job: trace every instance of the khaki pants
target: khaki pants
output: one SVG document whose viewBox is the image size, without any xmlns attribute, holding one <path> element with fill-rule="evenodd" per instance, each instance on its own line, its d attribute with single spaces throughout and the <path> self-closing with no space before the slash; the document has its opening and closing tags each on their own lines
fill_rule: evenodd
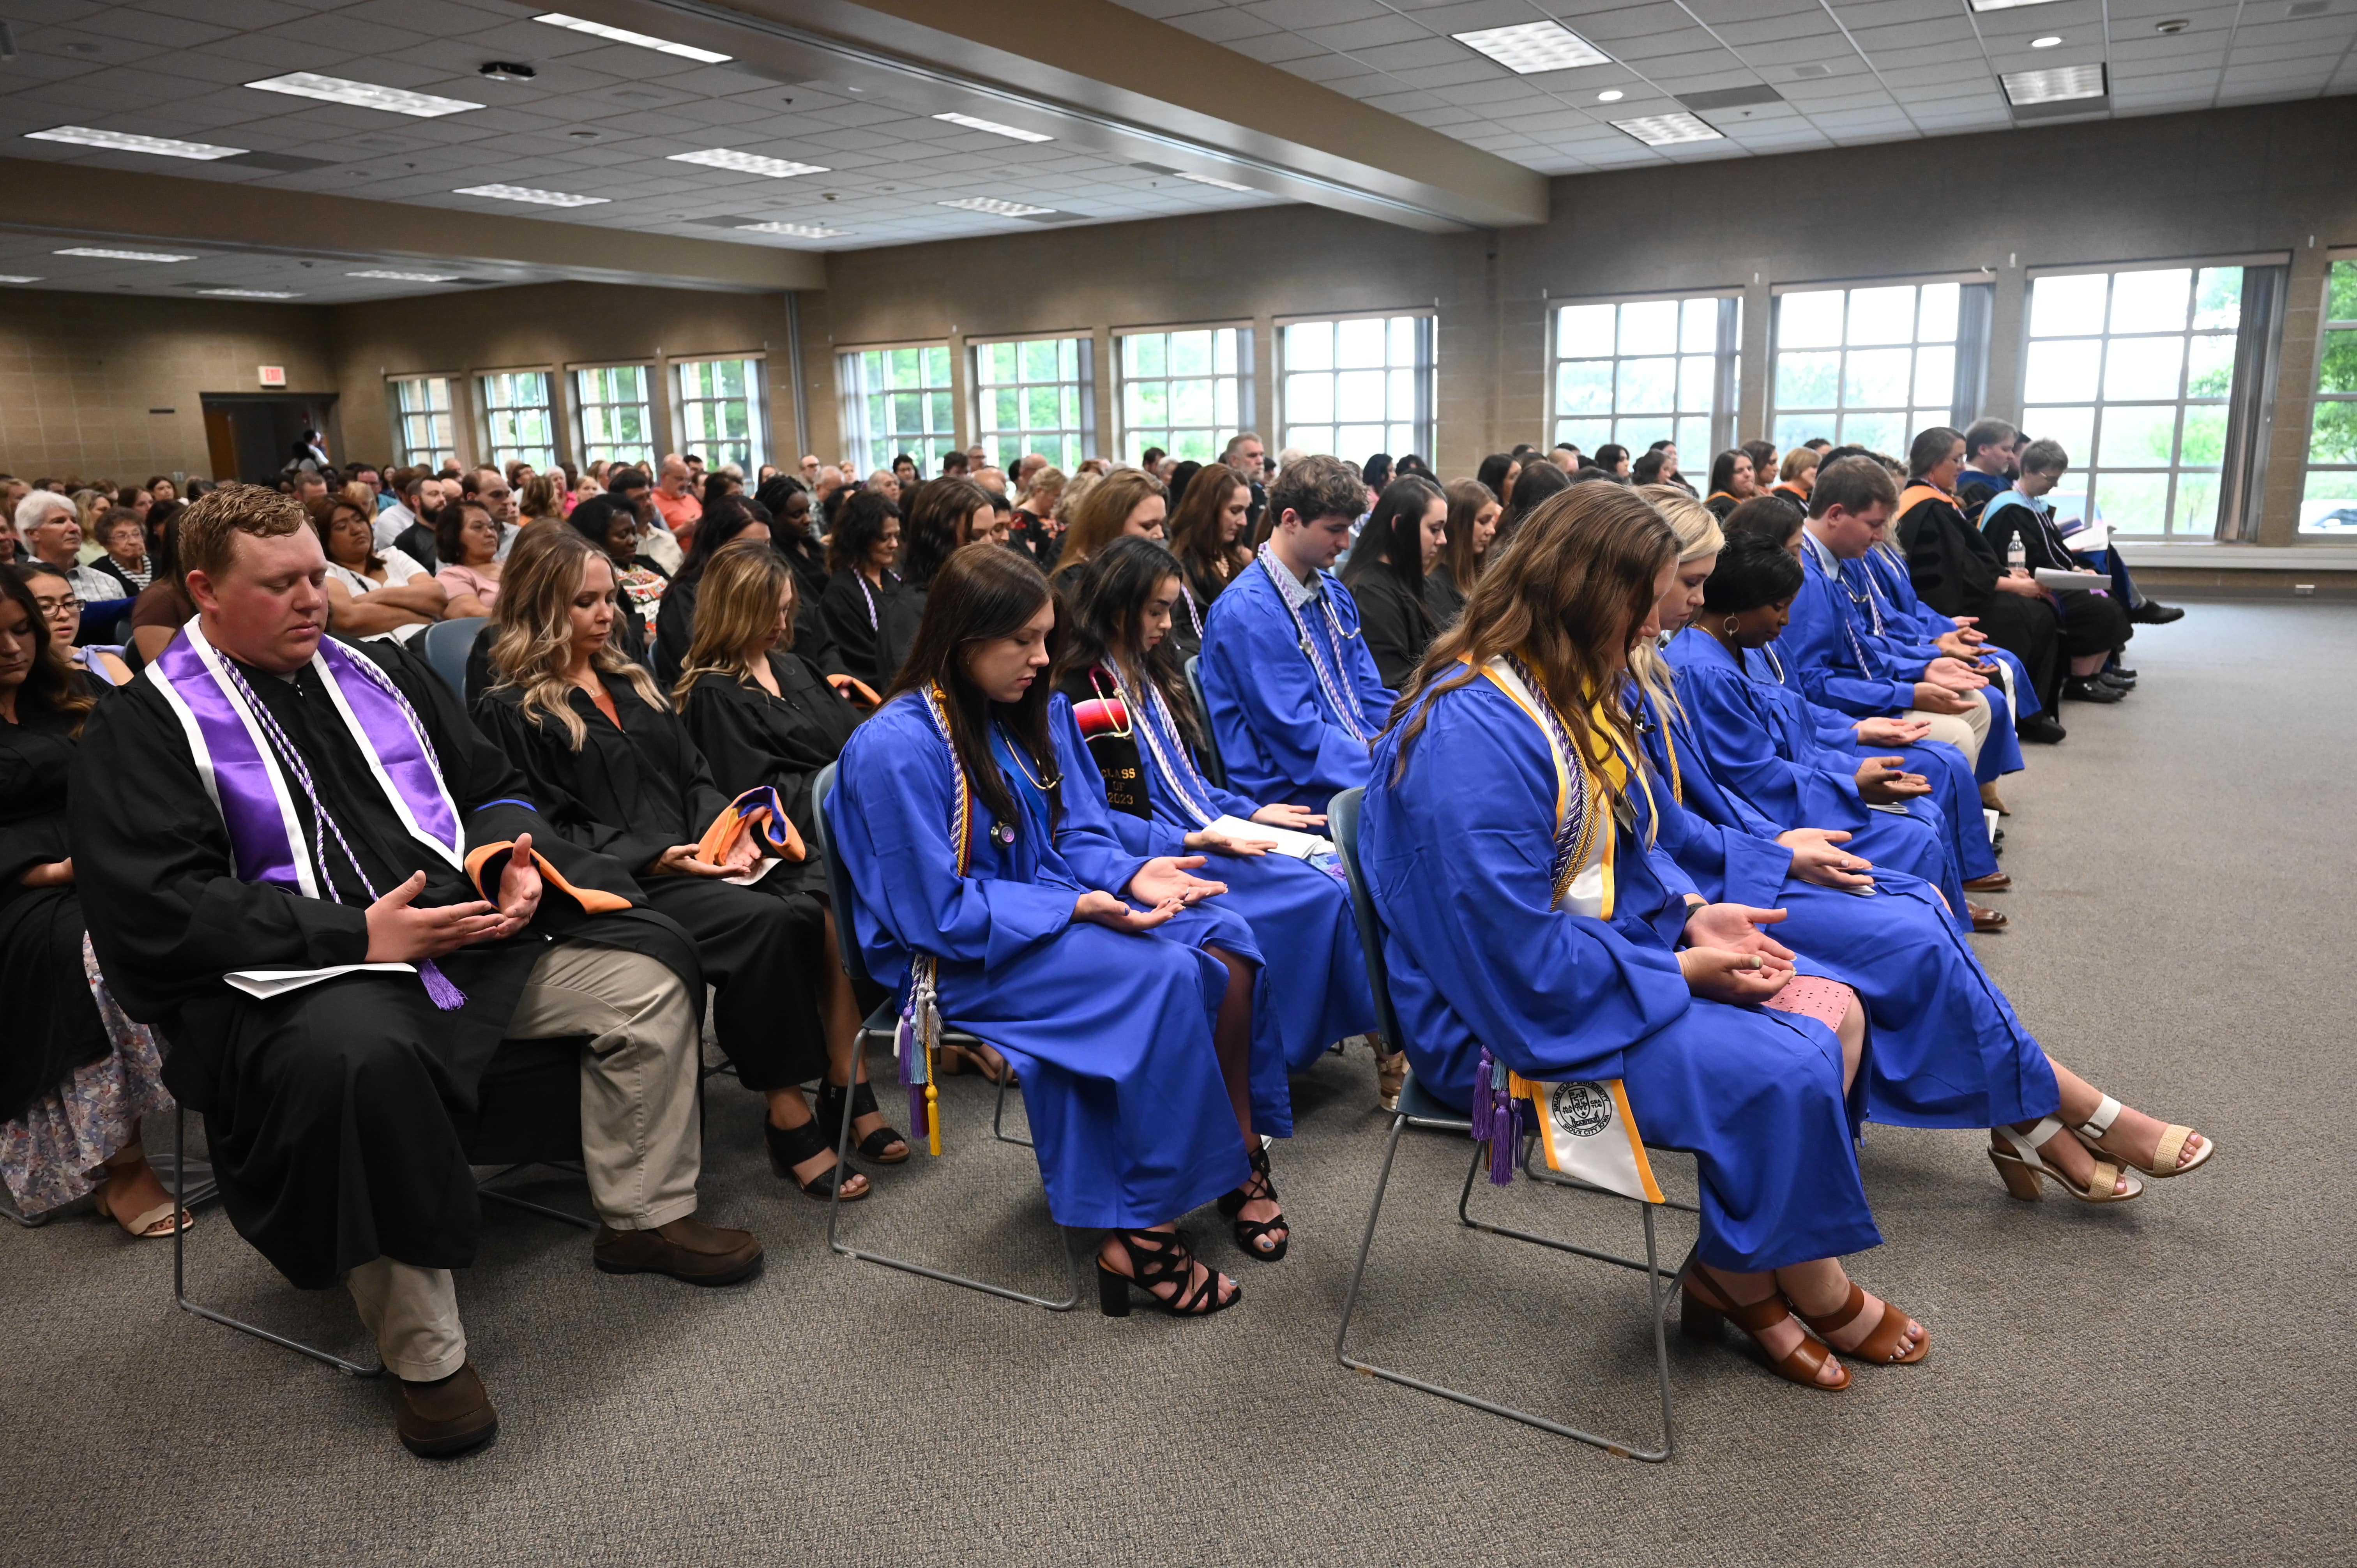
<svg viewBox="0 0 2357 1568">
<path fill-rule="evenodd" d="M 677 975 L 655 958 L 583 942 L 555 943 L 535 964 L 507 1033 L 513 1039 L 593 1036 L 582 1057 L 581 1118 L 584 1164 L 594 1205 L 605 1225 L 614 1230 L 653 1229 L 693 1213 L 700 1165 L 700 1130 L 696 1113 L 700 1019 Z M 451 1273 L 380 1258 L 352 1271 L 346 1283 L 388 1369 L 404 1380 L 428 1381 L 454 1373 L 467 1358 Z"/>
<path fill-rule="evenodd" d="M 1914 708 L 1900 715 L 1904 718 L 1928 721 L 1931 727 L 1925 738 L 1950 744 L 1964 753 L 1969 764 L 1975 766 L 1993 718 L 1985 694 L 1976 690 L 1969 694 L 1975 705 L 1964 714 L 1943 714 Z"/>
</svg>

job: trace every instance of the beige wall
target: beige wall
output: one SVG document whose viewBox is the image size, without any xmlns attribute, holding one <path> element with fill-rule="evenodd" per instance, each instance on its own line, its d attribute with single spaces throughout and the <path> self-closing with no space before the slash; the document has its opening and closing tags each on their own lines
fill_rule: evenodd
<svg viewBox="0 0 2357 1568">
<path fill-rule="evenodd" d="M 211 474 L 199 394 L 258 392 L 261 365 L 284 365 L 290 392 L 335 392 L 324 309 L 238 302 L 181 299 L 0 288 L 0 468 L 22 478 L 103 478 L 136 484 L 157 473 Z"/>
</svg>

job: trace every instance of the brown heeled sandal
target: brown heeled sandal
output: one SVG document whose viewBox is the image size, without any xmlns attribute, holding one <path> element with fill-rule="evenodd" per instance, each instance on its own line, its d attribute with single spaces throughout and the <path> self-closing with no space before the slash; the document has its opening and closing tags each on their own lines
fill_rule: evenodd
<svg viewBox="0 0 2357 1568">
<path fill-rule="evenodd" d="M 2115 1099 L 2105 1094 L 2093 1113 L 2071 1131 L 2098 1157 L 2133 1169 L 2152 1179 L 2166 1179 L 2189 1174 L 2206 1164 L 2215 1150 L 2215 1141 L 2205 1134 L 2203 1147 L 2190 1160 L 2180 1161 L 2184 1147 L 2196 1130 L 2183 1124 L 2167 1124 L 2156 1148 L 2154 1164 L 2147 1166 L 2124 1155 L 2115 1155 L 2102 1148 L 2100 1140 L 2107 1135 L 2123 1105 Z"/>
<path fill-rule="evenodd" d="M 2043 1118 L 2026 1136 L 2005 1124 L 1991 1130 L 2011 1147 L 2009 1151 L 1992 1145 L 1987 1154 L 2012 1197 L 2031 1203 L 2041 1199 L 2044 1181 L 2051 1181 L 2070 1196 L 2088 1204 L 2127 1202 L 2143 1193 L 2145 1184 L 2108 1155 L 2099 1155 L 2085 1185 L 2075 1184 L 2061 1170 L 2041 1159 L 2037 1149 L 2063 1133 L 2063 1125 L 2056 1117 Z M 2127 1191 L 2115 1190 L 2125 1174 Z"/>
<path fill-rule="evenodd" d="M 1837 1382 L 1820 1382 L 1818 1373 L 1835 1356 L 1826 1347 L 1804 1334 L 1796 1348 L 1781 1358 L 1771 1357 L 1759 1337 L 1763 1331 L 1792 1316 L 1781 1296 L 1773 1292 L 1758 1302 L 1744 1305 L 1712 1301 L 1696 1293 L 1695 1281 L 1690 1278 L 1682 1285 L 1680 1330 L 1683 1337 L 1700 1343 L 1716 1343 L 1722 1322 L 1730 1321 L 1750 1337 L 1771 1371 L 1792 1382 L 1818 1391 L 1835 1392 L 1846 1389 L 1850 1381 L 1846 1369 L 1835 1366 L 1842 1375 Z"/>
<path fill-rule="evenodd" d="M 1840 1356 L 1878 1365 L 1908 1365 L 1921 1361 L 1928 1353 L 1929 1337 L 1927 1329 L 1910 1355 L 1893 1355 L 1910 1316 L 1885 1301 L 1883 1315 L 1873 1331 L 1856 1347 L 1846 1350 L 1833 1346 L 1831 1337 L 1864 1312 L 1868 1297 L 1853 1281 L 1846 1303 L 1831 1314 L 1812 1315 L 1793 1305 L 1792 1310 L 1803 1323 Z"/>
</svg>

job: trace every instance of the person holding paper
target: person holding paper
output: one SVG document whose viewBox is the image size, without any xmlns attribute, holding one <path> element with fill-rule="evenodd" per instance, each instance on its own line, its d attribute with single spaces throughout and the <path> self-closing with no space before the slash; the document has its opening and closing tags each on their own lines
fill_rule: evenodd
<svg viewBox="0 0 2357 1568">
<path fill-rule="evenodd" d="M 1304 1071 L 1333 1043 L 1376 1028 L 1372 993 L 1343 883 L 1336 874 L 1331 845 L 1313 836 L 1326 818 L 1292 804 L 1262 805 L 1210 782 L 1198 765 L 1199 723 L 1170 644 L 1184 590 L 1180 564 L 1167 548 L 1148 539 L 1124 539 L 1088 564 L 1069 603 L 1072 621 L 1058 664 L 1052 709 L 1082 753 L 1063 760 L 1069 774 L 1091 768 L 1102 780 L 1112 827 L 1127 850 L 1141 854 L 1214 854 L 1227 904 L 1249 921 L 1255 944 L 1268 956 L 1274 1019 L 1288 1070 Z"/>
<path fill-rule="evenodd" d="M 652 911 L 619 864 L 551 833 L 506 757 L 481 736 L 433 671 L 393 645 L 324 641 L 326 558 L 296 500 L 259 487 L 222 485 L 182 513 L 178 572 L 197 612 L 146 672 L 91 716 L 71 778 L 70 843 L 97 956 L 128 1014 L 170 1038 L 166 1084 L 203 1117 L 230 1222 L 296 1286 L 348 1285 L 398 1383 L 395 1430 L 414 1453 L 446 1455 L 487 1442 L 498 1419 L 468 1355 L 450 1272 L 472 1262 L 480 1206 L 457 1129 L 502 1038 L 591 1037 L 582 1061 L 583 1161 L 597 1213 L 597 1267 L 717 1285 L 750 1276 L 762 1259 L 756 1238 L 694 1219 L 701 1148 L 695 1110 L 702 969 L 681 928 Z M 259 998 L 238 988 L 237 971 L 329 970 L 333 977 Z"/>
<path fill-rule="evenodd" d="M 2014 572 L 1979 532 L 1967 523 L 1953 489 L 1964 461 L 1964 437 L 1953 428 L 1935 425 L 1918 434 L 1909 448 L 1909 486 L 1891 507 L 1892 528 L 1920 599 L 1944 616 L 1975 618 L 1975 629 L 2021 660 L 2041 704 L 2051 711 L 2061 697 L 2062 682 L 2057 611 L 2028 571 Z M 1813 532 L 1817 505 L 1813 496 Z"/>
<path fill-rule="evenodd" d="M 617 583 L 610 560 L 580 538 L 562 535 L 523 566 L 511 562 L 490 630 L 494 682 L 475 703 L 475 720 L 520 768 L 552 832 L 620 862 L 651 906 L 682 925 L 696 943 L 705 979 L 715 986 L 714 1033 L 744 1086 L 767 1099 L 762 1128 L 774 1172 L 816 1199 L 865 1197 L 868 1180 L 839 1165 L 833 1129 L 816 1125 L 799 1085 L 823 1073 L 832 1032 L 847 1059 L 861 1015 L 838 964 L 831 961 L 825 906 L 791 874 L 808 853 L 774 789 L 753 786 L 733 798 L 721 793 L 680 718 L 644 668 L 610 647 Z M 888 1164 L 908 1158 L 908 1145 L 894 1135 L 871 1156 Z"/>
<path fill-rule="evenodd" d="M 2063 651 L 2071 662 L 2063 694 L 2100 702 L 2118 702 L 2119 695 L 2090 695 L 2099 687 L 2119 694 L 2134 687 L 2134 678 L 2107 672 L 2134 634 L 2130 607 L 2112 594 L 2113 579 L 2093 570 L 2069 550 L 2040 499 L 2052 490 L 2071 466 L 2067 451 L 2056 441 L 2042 439 L 2030 442 L 2018 456 L 2019 474 L 2009 487 L 1994 494 L 1982 508 L 1982 532 L 2000 558 L 2007 557 L 2017 540 L 2023 550 L 2025 564 L 2034 573 L 2062 573 L 2084 583 L 2084 590 L 2048 584 L 2047 590 L 2059 611 Z"/>
</svg>

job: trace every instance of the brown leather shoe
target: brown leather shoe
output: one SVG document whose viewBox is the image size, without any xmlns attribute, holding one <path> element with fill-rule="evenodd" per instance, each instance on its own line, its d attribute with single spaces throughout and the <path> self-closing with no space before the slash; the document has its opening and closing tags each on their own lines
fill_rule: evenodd
<svg viewBox="0 0 2357 1568">
<path fill-rule="evenodd" d="M 1967 908 L 1973 929 L 1975 932 L 1987 932 L 2002 930 L 2008 925 L 2008 918 L 2005 914 L 1986 907 L 1972 903 L 1968 899 Z"/>
<path fill-rule="evenodd" d="M 1996 892 L 2009 889 L 2012 885 L 2012 879 L 2008 874 L 1999 870 L 1982 876 L 1964 881 L 1961 886 L 1968 892 Z"/>
<path fill-rule="evenodd" d="M 499 1419 L 479 1377 L 469 1360 L 449 1377 L 429 1382 L 397 1381 L 395 1417 L 398 1439 L 411 1453 L 426 1457 L 451 1456 L 484 1445 L 496 1436 Z"/>
<path fill-rule="evenodd" d="M 652 1230 L 617 1230 L 601 1225 L 592 1251 L 597 1269 L 611 1273 L 657 1273 L 699 1286 L 721 1286 L 738 1283 L 759 1270 L 763 1255 L 760 1243 L 749 1231 L 713 1227 L 688 1216 Z"/>
</svg>

